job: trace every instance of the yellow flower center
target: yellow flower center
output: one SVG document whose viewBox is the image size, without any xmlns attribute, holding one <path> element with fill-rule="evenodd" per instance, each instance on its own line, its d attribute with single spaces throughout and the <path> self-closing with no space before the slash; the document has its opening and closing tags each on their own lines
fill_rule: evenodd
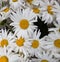
<svg viewBox="0 0 60 62">
<path fill-rule="evenodd" d="M 2 39 L 0 43 L 0 47 L 1 45 L 3 47 L 8 45 L 8 40 L 6 39 Z"/>
<path fill-rule="evenodd" d="M 17 2 L 19 0 L 12 0 L 12 2 Z"/>
<path fill-rule="evenodd" d="M 54 41 L 54 46 L 58 48 L 60 48 L 60 39 L 58 39 Z"/>
<path fill-rule="evenodd" d="M 16 42 L 17 46 L 21 47 L 22 46 L 23 46 L 25 41 L 24 38 L 20 37 L 22 38 L 17 39 Z"/>
<path fill-rule="evenodd" d="M 2 11 L 6 13 L 10 10 L 10 8 L 6 8 Z"/>
<path fill-rule="evenodd" d="M 19 26 L 23 29 L 27 29 L 29 27 L 29 23 L 28 20 L 24 19 L 22 19 L 19 24 Z"/>
<path fill-rule="evenodd" d="M 41 62 L 48 62 L 48 60 L 41 60 Z"/>
<path fill-rule="evenodd" d="M 38 48 L 39 44 L 39 41 L 37 40 L 33 40 L 32 45 L 33 48 Z"/>
<path fill-rule="evenodd" d="M 49 5 L 47 8 L 48 13 L 52 15 L 53 15 L 52 6 Z"/>
<path fill-rule="evenodd" d="M 32 4 L 32 1 L 34 0 L 26 0 L 26 2 L 29 2 L 27 3 Z"/>
<path fill-rule="evenodd" d="M 39 8 L 33 8 L 33 12 L 37 14 L 40 12 Z"/>
<path fill-rule="evenodd" d="M 1 56 L 0 58 L 0 62 L 9 62 L 7 57 L 5 56 Z"/>
</svg>

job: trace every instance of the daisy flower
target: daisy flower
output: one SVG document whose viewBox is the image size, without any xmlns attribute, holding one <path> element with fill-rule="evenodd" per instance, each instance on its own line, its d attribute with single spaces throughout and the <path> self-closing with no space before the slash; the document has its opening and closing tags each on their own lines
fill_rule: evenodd
<svg viewBox="0 0 60 62">
<path fill-rule="evenodd" d="M 29 34 L 30 36 L 32 32 L 33 34 L 34 29 L 38 26 L 36 26 L 32 23 L 37 21 L 36 17 L 37 16 L 28 9 L 26 9 L 24 10 L 22 11 L 24 12 L 18 11 L 15 13 L 13 12 L 10 17 L 13 22 L 12 21 L 11 26 L 14 26 L 14 30 L 17 36 L 19 36 L 25 38 L 29 37 Z"/>
<path fill-rule="evenodd" d="M 0 47 L 2 47 L 3 48 L 4 46 L 7 47 L 8 50 L 10 48 L 13 49 L 13 43 L 12 43 L 15 39 L 14 35 L 11 32 L 8 34 L 8 31 L 2 29 L 0 34 Z M 12 47 L 12 48 L 11 48 Z"/>
<path fill-rule="evenodd" d="M 18 54 L 16 54 L 9 52 L 6 48 L 5 46 L 4 48 L 0 48 L 0 62 L 15 62 L 16 61 L 17 62 L 19 58 Z M 12 60 L 12 58 L 13 58 L 13 59 Z"/>
<path fill-rule="evenodd" d="M 35 6 L 34 6 L 30 8 L 33 13 L 37 16 L 41 17 L 42 13 L 42 10 L 40 6 L 39 7 Z"/>
<path fill-rule="evenodd" d="M 54 52 L 54 51 L 58 51 L 59 53 L 60 49 L 60 33 L 56 31 L 57 32 L 52 32 L 47 36 L 48 40 L 46 38 L 46 44 L 45 45 L 47 46 L 43 47 L 48 50 L 50 50 Z"/>
<path fill-rule="evenodd" d="M 11 9 L 16 10 L 22 6 L 24 6 L 24 1 L 22 0 L 9 0 L 10 8 L 13 8 Z"/>
<path fill-rule="evenodd" d="M 54 10 L 53 12 L 54 4 L 54 0 L 48 1 L 50 0 L 43 0 L 39 2 L 41 3 L 40 4 L 42 11 L 42 21 L 45 21 L 45 23 L 51 23 L 53 21 L 54 17 Z"/>
<path fill-rule="evenodd" d="M 39 39 L 40 33 L 41 35 L 40 31 L 37 32 L 36 30 L 32 35 L 32 37 L 28 39 L 27 40 L 25 43 L 26 48 L 27 47 L 28 52 L 31 56 L 35 56 L 33 55 L 37 56 L 37 54 L 39 51 L 40 50 L 41 52 L 44 47 L 44 42 L 43 38 L 41 39 Z"/>
<path fill-rule="evenodd" d="M 29 56 L 26 48 L 24 44 L 25 44 L 26 40 L 25 38 L 21 37 L 17 36 L 19 37 L 16 37 L 15 42 L 13 42 L 13 45 L 14 49 L 13 50 L 16 54 L 18 51 L 20 56 L 24 56 L 24 60 L 25 59 Z"/>
<path fill-rule="evenodd" d="M 47 52 L 43 51 L 41 52 L 39 52 L 38 55 L 38 60 L 37 58 L 36 62 L 58 62 L 58 59 L 53 58 L 53 54 L 52 51 L 45 51 Z M 33 59 L 32 58 L 32 60 L 33 60 Z"/>
<path fill-rule="evenodd" d="M 50 37 L 50 41 L 47 42 L 47 47 L 51 50 L 52 50 L 54 55 L 56 58 L 60 58 L 60 53 L 59 55 L 60 51 L 60 32 L 56 31 L 55 32 L 48 35 Z"/>
</svg>

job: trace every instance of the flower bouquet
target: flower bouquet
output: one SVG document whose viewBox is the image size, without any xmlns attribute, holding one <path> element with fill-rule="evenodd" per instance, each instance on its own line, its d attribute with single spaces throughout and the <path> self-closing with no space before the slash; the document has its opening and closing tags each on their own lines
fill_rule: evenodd
<svg viewBox="0 0 60 62">
<path fill-rule="evenodd" d="M 0 62 L 60 62 L 60 5 L 58 1 L 54 0 L 0 0 Z"/>
</svg>

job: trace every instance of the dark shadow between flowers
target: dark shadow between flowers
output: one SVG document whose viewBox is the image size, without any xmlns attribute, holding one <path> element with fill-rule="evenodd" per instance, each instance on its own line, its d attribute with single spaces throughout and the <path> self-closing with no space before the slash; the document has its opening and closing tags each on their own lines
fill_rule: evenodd
<svg viewBox="0 0 60 62">
<path fill-rule="evenodd" d="M 13 26 L 10 26 L 10 23 L 12 22 L 9 17 L 8 19 L 6 19 L 0 22 L 0 31 L 1 29 L 5 30 L 5 28 L 8 32 L 8 34 L 10 30 L 13 34 L 14 33 L 13 28 Z M 9 22 L 8 23 L 8 21 L 9 21 Z"/>
<path fill-rule="evenodd" d="M 48 35 L 49 31 L 48 33 L 48 27 L 46 23 L 43 23 L 45 22 L 40 20 L 42 19 L 38 17 L 37 20 L 38 21 L 33 24 L 37 26 L 38 26 L 37 31 L 40 30 L 41 33 L 40 38 L 45 37 L 43 36 Z"/>
</svg>

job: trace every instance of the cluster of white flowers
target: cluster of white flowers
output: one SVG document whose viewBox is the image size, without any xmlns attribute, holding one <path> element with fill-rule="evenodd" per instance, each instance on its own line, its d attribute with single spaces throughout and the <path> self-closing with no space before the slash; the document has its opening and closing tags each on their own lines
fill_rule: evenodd
<svg viewBox="0 0 60 62">
<path fill-rule="evenodd" d="M 13 30 L 13 34 L 10 30 L 9 32 L 9 28 L 8 31 L 6 27 L 5 28 L 1 28 L 0 31 L 0 62 L 60 62 L 60 4 L 55 0 L 1 0 L 3 1 L 0 0 L 0 6 L 1 5 L 2 5 L 2 1 L 4 2 L 7 4 L 3 7 L 1 6 L 0 9 L 0 24 L 6 20 L 8 21 L 6 22 L 10 22 L 11 20 L 11 22 L 8 26 L 10 27 L 11 26 Z M 45 37 L 40 38 L 41 33 L 39 29 L 37 32 L 37 27 L 39 27 L 33 24 L 38 21 L 37 20 L 38 17 L 41 18 L 42 23 L 44 20 L 44 23 L 47 23 L 47 27 L 49 24 L 53 24 L 54 26 L 55 27 L 51 27 L 49 28 L 48 26 L 48 28 L 49 34 L 44 36 Z M 44 29 L 46 28 L 41 27 Z M 7 19 L 9 18 L 10 20 Z"/>
</svg>

